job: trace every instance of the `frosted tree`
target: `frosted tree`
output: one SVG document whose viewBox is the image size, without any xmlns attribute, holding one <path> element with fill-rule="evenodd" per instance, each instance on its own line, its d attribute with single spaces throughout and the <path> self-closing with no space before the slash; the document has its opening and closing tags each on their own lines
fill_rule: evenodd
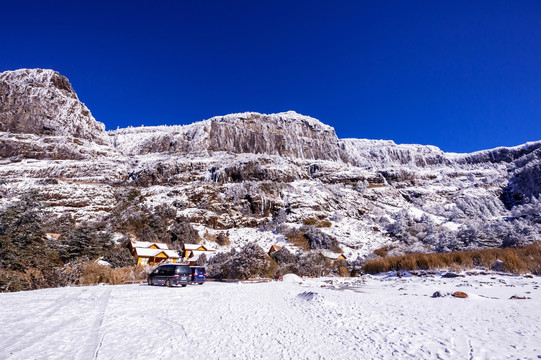
<svg viewBox="0 0 541 360">
<path fill-rule="evenodd" d="M 387 231 L 392 235 L 399 240 L 404 242 L 408 244 L 413 243 L 416 239 L 412 236 L 410 232 L 410 228 L 415 224 L 415 220 L 412 217 L 407 210 L 404 209 L 392 215 L 394 222 L 387 226 Z"/>
</svg>

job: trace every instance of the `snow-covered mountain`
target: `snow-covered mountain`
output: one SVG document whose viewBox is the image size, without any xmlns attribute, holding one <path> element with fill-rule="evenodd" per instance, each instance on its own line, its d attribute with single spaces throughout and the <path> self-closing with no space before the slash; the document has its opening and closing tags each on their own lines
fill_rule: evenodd
<svg viewBox="0 0 541 360">
<path fill-rule="evenodd" d="M 313 118 L 292 112 L 274 114 L 244 113 L 216 117 L 189 125 L 129 128 L 106 132 L 79 100 L 66 78 L 51 70 L 23 70 L 0 73 L 0 205 L 9 204 L 25 191 L 36 189 L 43 193 L 54 215 L 71 214 L 79 222 L 103 219 L 115 207 L 118 188 L 136 187 L 144 194 L 147 206 L 153 208 L 164 203 L 175 207 L 177 214 L 188 218 L 206 242 L 219 232 L 227 232 L 234 247 L 254 239 L 265 246 L 292 241 L 294 230 L 302 232 L 315 227 L 317 236 L 335 239 L 349 259 L 364 255 L 385 244 L 396 243 L 403 250 L 435 249 L 440 250 L 484 246 L 500 246 L 502 242 L 539 239 L 540 228 L 538 199 L 541 187 L 541 141 L 510 148 L 499 148 L 467 154 L 446 153 L 434 146 L 400 145 L 385 140 L 339 139 L 333 128 Z"/>
</svg>

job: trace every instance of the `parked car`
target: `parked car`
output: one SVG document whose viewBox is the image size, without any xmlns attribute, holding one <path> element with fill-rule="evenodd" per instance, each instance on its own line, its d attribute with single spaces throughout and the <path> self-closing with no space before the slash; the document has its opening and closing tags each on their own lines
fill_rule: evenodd
<svg viewBox="0 0 541 360">
<path fill-rule="evenodd" d="M 197 266 L 192 266 L 191 268 L 192 280 L 191 278 L 192 283 L 196 283 L 200 285 L 202 285 L 206 280 L 207 275 L 205 267 Z"/>
<path fill-rule="evenodd" d="M 177 285 L 181 285 L 184 287 L 191 281 L 192 273 L 189 265 L 177 264 L 168 264 L 164 265 L 161 265 L 149 274 L 147 281 L 149 285 L 165 285 L 170 287 Z"/>
</svg>

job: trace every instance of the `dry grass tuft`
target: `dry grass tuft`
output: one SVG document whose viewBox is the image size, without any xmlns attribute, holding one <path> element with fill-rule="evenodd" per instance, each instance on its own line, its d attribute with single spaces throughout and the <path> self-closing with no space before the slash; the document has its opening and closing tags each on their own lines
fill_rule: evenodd
<svg viewBox="0 0 541 360">
<path fill-rule="evenodd" d="M 129 281 L 143 280 L 146 279 L 147 274 L 142 266 L 116 268 L 114 269 L 108 266 L 100 265 L 96 263 L 88 263 L 83 266 L 81 276 L 79 280 L 79 285 L 94 285 L 104 283 L 115 285 L 122 284 Z"/>
<path fill-rule="evenodd" d="M 333 225 L 332 224 L 330 221 L 326 220 L 322 220 L 315 226 L 322 228 L 329 228 Z"/>
<path fill-rule="evenodd" d="M 311 218 L 303 220 L 303 224 L 308 226 L 312 226 L 316 225 L 316 224 L 318 221 L 318 219 L 314 218 Z"/>
<path fill-rule="evenodd" d="M 388 252 L 392 250 L 397 247 L 390 245 L 386 245 L 373 251 L 374 254 L 378 256 L 383 257 L 387 256 Z"/>
<path fill-rule="evenodd" d="M 517 274 L 528 273 L 539 275 L 541 274 L 541 242 L 536 242 L 526 247 L 485 249 L 444 253 L 412 253 L 401 256 L 385 257 L 378 259 L 367 261 L 363 267 L 364 272 L 372 274 L 383 272 L 392 271 L 434 270 L 441 269 L 457 271 L 469 269 L 479 266 L 490 268 L 493 266 L 496 260 L 501 260 L 504 271 Z M 380 256 L 386 256 L 384 250 L 379 249 L 374 252 Z"/>
<path fill-rule="evenodd" d="M 309 242 L 303 231 L 299 230 L 291 230 L 286 236 L 289 242 L 296 246 L 308 251 L 310 248 Z"/>
<path fill-rule="evenodd" d="M 332 224 L 329 220 L 322 219 L 311 218 L 303 220 L 303 224 L 309 226 L 314 226 L 320 228 L 329 228 L 333 225 Z"/>
</svg>

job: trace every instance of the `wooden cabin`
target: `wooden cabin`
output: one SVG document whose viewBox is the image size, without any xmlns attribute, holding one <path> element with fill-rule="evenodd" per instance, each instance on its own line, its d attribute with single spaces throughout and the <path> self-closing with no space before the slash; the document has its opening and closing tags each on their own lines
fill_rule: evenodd
<svg viewBox="0 0 541 360">
<path fill-rule="evenodd" d="M 184 244 L 183 249 L 184 261 L 188 262 L 191 265 L 195 264 L 195 263 L 201 254 L 205 254 L 208 258 L 215 254 L 216 250 L 208 246 L 199 244 Z"/>
<path fill-rule="evenodd" d="M 180 256 L 177 250 L 164 250 L 160 249 L 138 248 L 134 248 L 134 256 L 137 261 L 137 265 L 154 265 L 164 263 L 175 263 L 180 262 Z"/>
<path fill-rule="evenodd" d="M 149 242 L 144 242 L 132 241 L 130 244 L 132 254 L 136 259 L 137 265 L 154 265 L 164 263 L 175 263 L 180 262 L 181 257 L 178 250 L 170 250 L 167 244 L 163 243 Z"/>
</svg>

